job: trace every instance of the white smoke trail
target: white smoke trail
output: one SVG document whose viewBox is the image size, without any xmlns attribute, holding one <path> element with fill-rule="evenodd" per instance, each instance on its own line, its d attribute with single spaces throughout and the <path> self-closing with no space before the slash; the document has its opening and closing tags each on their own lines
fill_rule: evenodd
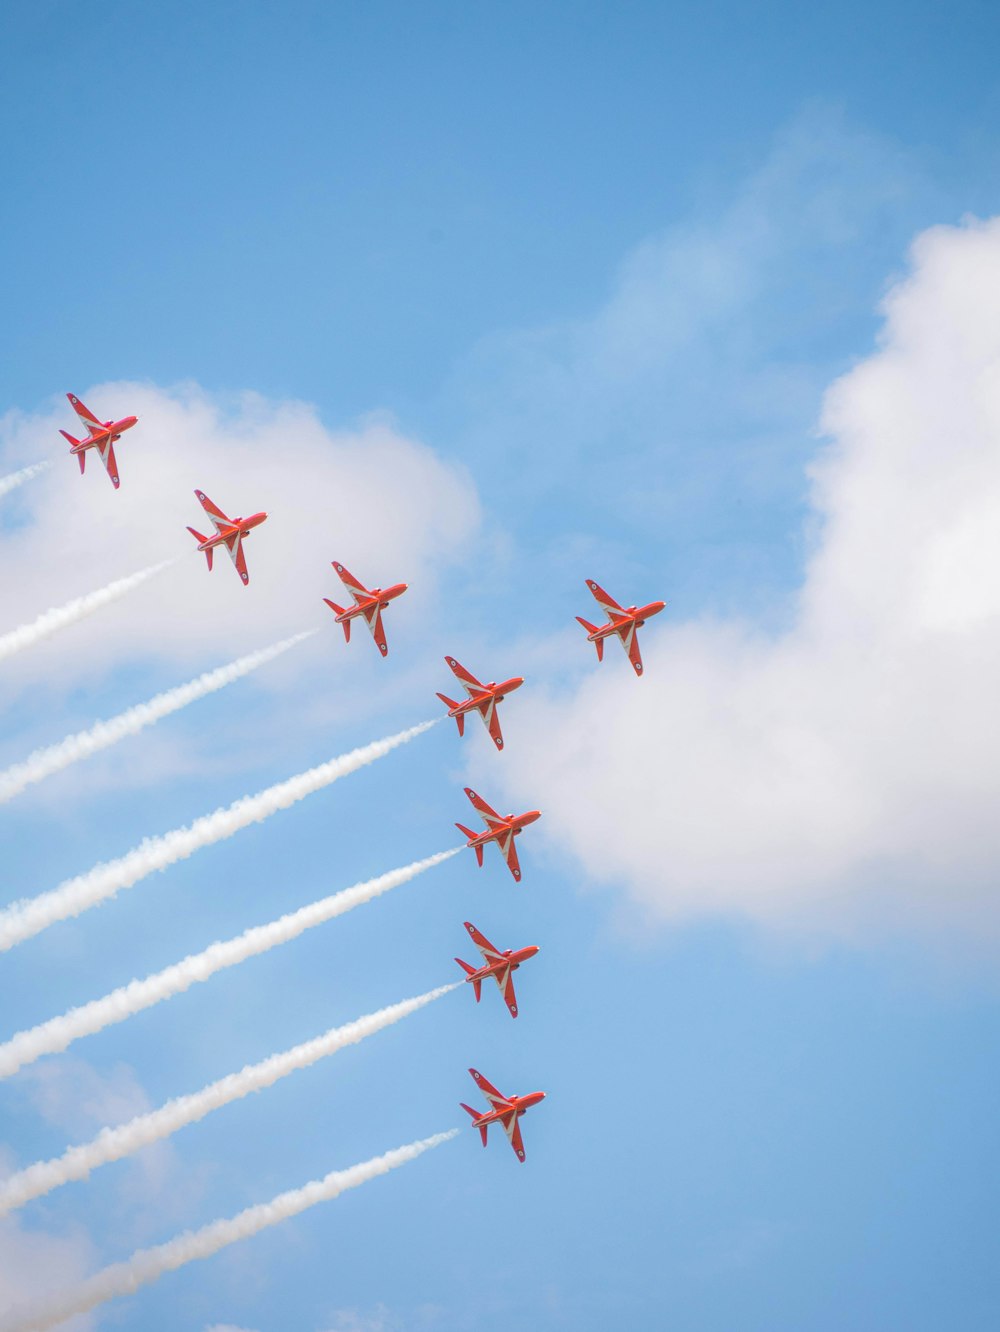
<svg viewBox="0 0 1000 1332">
<path fill-rule="evenodd" d="M 134 980 L 104 996 L 19 1033 L 0 1046 L 0 1077 L 6 1077 L 47 1054 L 62 1052 L 76 1040 L 99 1031 L 187 990 L 191 985 L 205 981 L 218 972 L 292 940 L 309 929 L 345 913 L 409 881 L 460 852 L 460 847 L 403 866 L 310 904 L 265 925 L 250 928 L 231 940 L 218 942 L 142 980 Z"/>
<path fill-rule="evenodd" d="M 194 1232 L 185 1233 L 164 1244 L 134 1253 L 128 1260 L 108 1266 L 69 1291 L 57 1293 L 32 1306 L 20 1306 L 7 1311 L 0 1322 L 0 1332 L 43 1332 L 64 1320 L 87 1311 L 115 1297 L 128 1294 L 193 1261 L 209 1258 L 224 1248 L 245 1239 L 407 1163 L 459 1135 L 457 1128 L 396 1149 L 283 1194 L 267 1203 L 248 1208 L 233 1218 L 216 1221 Z"/>
<path fill-rule="evenodd" d="M 0 637 L 0 661 L 33 645 L 41 640 L 110 604 L 177 562 L 172 559 L 148 567 L 97 590 L 44 613 L 31 623 L 15 629 Z"/>
<path fill-rule="evenodd" d="M 309 630 L 240 658 L 227 665 L 203 674 L 191 682 L 159 694 L 147 702 L 131 708 L 107 721 L 99 721 L 88 730 L 69 736 L 57 744 L 35 751 L 24 761 L 0 772 L 0 803 L 6 802 L 29 786 L 136 733 L 205 696 L 221 689 L 255 670 L 315 634 L 319 630 Z"/>
<path fill-rule="evenodd" d="M 0 1213 L 8 1212 L 71 1182 L 87 1178 L 94 1169 L 132 1154 L 157 1141 L 161 1141 L 223 1106 L 270 1086 L 285 1077 L 366 1038 L 399 1021 L 462 985 L 459 981 L 381 1009 L 281 1053 L 222 1078 L 195 1093 L 173 1099 L 161 1107 L 114 1128 L 105 1128 L 89 1143 L 67 1149 L 61 1157 L 33 1164 L 0 1182 Z"/>
<path fill-rule="evenodd" d="M 227 838 L 253 823 L 260 821 L 380 758 L 429 729 L 441 719 L 435 718 L 336 758 L 194 821 L 191 825 L 143 841 L 139 846 L 117 860 L 97 865 L 87 873 L 66 881 L 53 890 L 35 898 L 19 901 L 0 912 L 0 951 L 5 951 L 59 921 L 76 916 L 128 888 L 156 870 L 161 870 L 202 848 Z"/>
<path fill-rule="evenodd" d="M 51 459 L 27 466 L 16 472 L 0 477 L 0 498 L 29 480 L 49 469 L 52 465 Z"/>
</svg>

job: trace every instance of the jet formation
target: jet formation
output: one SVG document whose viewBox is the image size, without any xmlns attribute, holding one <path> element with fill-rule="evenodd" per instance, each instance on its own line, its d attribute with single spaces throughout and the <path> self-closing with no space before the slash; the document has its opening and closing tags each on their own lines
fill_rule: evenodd
<svg viewBox="0 0 1000 1332">
<path fill-rule="evenodd" d="M 603 661 L 605 640 L 618 637 L 637 676 L 644 674 L 636 632 L 665 607 L 663 600 L 623 607 L 597 583 L 587 578 L 586 585 L 608 619 L 599 626 L 577 617 L 597 651 L 598 662 Z M 522 676 L 484 684 L 450 655 L 444 660 L 467 694 L 461 702 L 439 693 L 462 737 L 467 714 L 478 713 L 498 751 L 505 748 L 497 711 L 500 704 L 524 683 Z M 332 566 L 354 602 L 345 608 L 328 598 L 323 598 L 350 643 L 352 621 L 364 620 L 383 659 L 389 654 L 381 614 L 408 589 L 406 583 L 368 589 L 341 562 L 333 561 Z M 463 924 L 483 960 L 479 967 L 456 958 L 479 1003 L 483 981 L 493 977 L 512 1018 L 519 1016 L 512 974 L 540 951 L 535 944 L 516 949 L 498 950 L 470 921 Z M 478 833 L 460 823 L 456 824 L 483 867 L 485 846 L 495 843 L 516 883 L 521 881 L 521 870 L 515 844 L 516 837 L 541 816 L 537 809 L 520 814 L 501 815 L 470 787 L 464 792 L 487 827 Z M 220 546 L 226 549 L 245 587 L 250 582 L 242 543 L 250 533 L 268 519 L 263 510 L 244 518 L 230 518 L 199 489 L 194 492 L 215 532 L 208 537 L 190 526 L 187 530 L 194 536 L 211 572 L 214 552 Z M 484 1113 L 462 1103 L 486 1146 L 489 1124 L 500 1123 L 519 1161 L 525 1161 L 519 1118 L 546 1097 L 543 1091 L 506 1097 L 475 1069 L 468 1070 L 490 1106 Z M 79 399 L 70 392 L 67 397 L 88 435 L 80 440 L 61 430 L 84 474 L 87 452 L 96 450 L 116 490 L 121 485 L 113 445 L 138 422 L 136 415 L 101 422 Z"/>
</svg>

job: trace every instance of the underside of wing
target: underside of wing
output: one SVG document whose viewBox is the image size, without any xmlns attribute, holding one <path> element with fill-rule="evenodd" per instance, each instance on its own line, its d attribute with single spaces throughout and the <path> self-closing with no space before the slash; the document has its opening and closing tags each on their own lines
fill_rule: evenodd
<svg viewBox="0 0 1000 1332">
<path fill-rule="evenodd" d="M 353 595 L 356 602 L 360 603 L 370 597 L 370 591 L 341 564 L 333 560 L 332 566 L 349 592 Z"/>
<path fill-rule="evenodd" d="M 498 839 L 498 844 L 506 862 L 515 880 L 519 882 L 521 878 L 521 871 L 513 831 Z"/>
<path fill-rule="evenodd" d="M 481 1074 L 471 1067 L 469 1071 L 481 1092 L 495 1109 L 501 1109 L 510 1104 L 509 1100 Z"/>
<path fill-rule="evenodd" d="M 611 596 L 593 580 L 588 579 L 586 582 L 588 587 L 595 599 L 613 621 L 615 616 L 623 614 L 623 609 L 615 599 Z"/>
<path fill-rule="evenodd" d="M 484 820 L 492 829 L 502 825 L 505 821 L 483 798 L 470 788 L 464 788 L 465 793 L 476 810 Z"/>
<path fill-rule="evenodd" d="M 105 428 L 103 423 L 77 398 L 72 393 L 68 393 L 67 397 L 78 417 L 87 427 L 91 436 L 100 432 Z"/>
<path fill-rule="evenodd" d="M 470 922 L 464 922 L 465 926 L 473 942 L 486 961 L 492 963 L 501 959 L 503 954 L 492 945 L 488 939 Z"/>
<path fill-rule="evenodd" d="M 626 649 L 630 661 L 637 675 L 642 675 L 643 667 L 636 626 L 633 622 L 630 630 L 626 633 L 620 635 L 622 642 Z"/>
<path fill-rule="evenodd" d="M 456 677 L 471 696 L 481 692 L 483 688 L 482 683 L 456 660 L 450 656 L 446 656 L 445 660 Z"/>
<path fill-rule="evenodd" d="M 383 657 L 387 655 L 388 649 L 383 626 L 380 606 L 376 603 L 362 613 L 362 617 L 367 625 Z"/>
<path fill-rule="evenodd" d="M 501 1121 L 517 1157 L 521 1161 L 525 1161 L 525 1154 L 518 1113 L 512 1111 L 509 1116 L 504 1116 Z"/>
<path fill-rule="evenodd" d="M 217 533 L 221 533 L 224 529 L 233 527 L 232 520 L 228 517 L 200 490 L 195 490 L 195 494 L 208 517 L 212 521 Z"/>
<path fill-rule="evenodd" d="M 241 535 L 238 534 L 225 542 L 226 547 L 244 585 L 248 584 L 249 579 Z"/>
<path fill-rule="evenodd" d="M 105 446 L 97 445 L 97 451 L 116 490 L 120 484 L 113 444 L 109 441 Z"/>
<path fill-rule="evenodd" d="M 509 1010 L 512 1017 L 516 1018 L 518 1013 L 512 970 L 509 966 L 503 973 L 498 973 L 497 977 L 505 1003 Z"/>
<path fill-rule="evenodd" d="M 503 739 L 497 711 L 495 698 L 490 697 L 476 706 L 498 750 L 503 750 Z"/>
</svg>

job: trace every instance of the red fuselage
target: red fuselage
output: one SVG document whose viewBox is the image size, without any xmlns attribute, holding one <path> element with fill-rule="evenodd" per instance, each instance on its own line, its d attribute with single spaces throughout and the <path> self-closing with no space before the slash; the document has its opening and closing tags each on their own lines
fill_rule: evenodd
<svg viewBox="0 0 1000 1332">
<path fill-rule="evenodd" d="M 510 814 L 504 817 L 502 826 L 487 829 L 483 832 L 474 836 L 466 842 L 468 847 L 484 846 L 492 841 L 498 841 L 509 833 L 516 836 L 526 827 L 538 820 L 541 816 L 539 809 L 517 815 Z"/>
<path fill-rule="evenodd" d="M 494 962 L 486 964 L 477 970 L 466 976 L 466 981 L 470 983 L 482 980 L 491 976 L 500 975 L 509 967 L 512 971 L 518 969 L 521 963 L 536 955 L 539 950 L 538 946 L 531 945 L 517 950 L 505 950 L 501 958 Z"/>
<path fill-rule="evenodd" d="M 223 528 L 214 535 L 206 538 L 198 544 L 198 550 L 205 551 L 227 543 L 237 535 L 241 538 L 247 536 L 249 532 L 266 521 L 268 514 L 264 512 L 259 512 L 246 518 L 232 518 L 230 525 Z"/>
<path fill-rule="evenodd" d="M 357 602 L 336 615 L 336 623 L 343 623 L 358 616 L 370 612 L 376 607 L 380 610 L 386 609 L 391 601 L 395 599 L 407 591 L 408 585 L 404 583 L 400 583 L 385 589 L 372 589 L 368 597 Z"/>
<path fill-rule="evenodd" d="M 628 621 L 610 621 L 588 634 L 588 641 L 593 641 L 620 634 L 624 624 L 630 621 L 638 628 L 643 627 L 647 620 L 662 611 L 667 603 L 663 601 L 656 601 L 640 607 L 632 606 L 623 609 L 622 615 L 628 617 Z"/>
<path fill-rule="evenodd" d="M 448 716 L 453 717 L 473 711 L 478 711 L 492 699 L 497 704 L 503 702 L 506 694 L 513 692 L 524 683 L 523 677 L 513 677 L 501 683 L 491 682 L 482 686 L 481 690 L 449 709 Z"/>
<path fill-rule="evenodd" d="M 529 1109 L 544 1100 L 547 1093 L 540 1091 L 536 1091 L 522 1096 L 512 1096 L 506 1099 L 506 1104 L 490 1110 L 479 1116 L 473 1122 L 473 1127 L 485 1126 L 491 1123 L 500 1121 L 509 1116 L 512 1111 L 519 1117 Z"/>
<path fill-rule="evenodd" d="M 94 447 L 101 447 L 107 444 L 117 442 L 123 433 L 134 426 L 137 422 L 137 416 L 132 415 L 116 421 L 103 422 L 104 428 L 75 444 L 71 445 L 71 453 L 78 454 Z"/>
</svg>

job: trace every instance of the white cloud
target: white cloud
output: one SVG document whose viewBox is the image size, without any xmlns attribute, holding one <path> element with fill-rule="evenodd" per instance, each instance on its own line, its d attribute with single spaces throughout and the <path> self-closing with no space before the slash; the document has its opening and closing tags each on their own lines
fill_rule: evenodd
<svg viewBox="0 0 1000 1332">
<path fill-rule="evenodd" d="M 78 1229 L 62 1236 L 26 1228 L 17 1217 L 0 1219 L 0 1314 L 13 1307 L 32 1304 L 56 1287 L 74 1285 L 83 1279 L 93 1265 L 94 1251 L 89 1239 Z M 62 1332 L 88 1332 L 95 1324 L 95 1317 L 89 1314 L 76 1317 L 62 1325 Z"/>
<path fill-rule="evenodd" d="M 928 230 L 913 245 L 912 272 L 888 293 L 879 350 L 834 384 L 826 396 L 822 424 L 828 439 L 812 471 L 816 540 L 790 627 L 777 636 L 736 620 L 670 624 L 670 609 L 643 632 L 646 677 L 637 681 L 615 646 L 579 687 L 542 697 L 530 690 L 509 717 L 510 743 L 498 770 L 510 786 L 542 807 L 546 832 L 575 853 L 597 881 L 625 884 L 632 897 L 662 918 L 687 918 L 716 913 L 842 929 L 872 919 L 996 933 L 1000 920 L 995 881 L 1000 859 L 1000 418 L 1000 230 L 999 221 Z M 641 586 L 608 588 L 627 601 L 671 594 L 646 574 Z"/>
<path fill-rule="evenodd" d="M 327 431 L 307 404 L 269 401 L 250 393 L 224 400 L 189 384 L 169 391 L 149 384 L 116 383 L 82 389 L 82 397 L 99 416 L 135 412 L 141 419 L 117 446 L 122 488 L 115 493 L 96 459 L 82 478 L 69 455 L 5 503 L 0 530 L 0 585 L 5 629 L 154 561 L 190 551 L 191 555 L 141 591 L 10 664 L 9 675 L 52 677 L 149 657 L 199 665 L 214 651 L 226 657 L 325 620 L 321 598 L 343 592 L 329 562 L 337 557 L 370 585 L 407 580 L 412 591 L 392 609 L 395 627 L 407 622 L 429 598 L 437 572 L 457 558 L 480 519 L 476 492 L 464 471 L 375 417 L 352 431 Z M 231 515 L 266 509 L 270 519 L 245 543 L 251 580 L 244 589 L 223 552 L 210 575 L 185 526 L 205 530 L 205 517 L 192 492 L 198 486 Z M 62 398 L 51 412 L 34 416 L 11 414 L 0 423 L 0 470 L 29 458 L 62 453 L 58 427 L 73 428 L 73 414 Z"/>
</svg>

